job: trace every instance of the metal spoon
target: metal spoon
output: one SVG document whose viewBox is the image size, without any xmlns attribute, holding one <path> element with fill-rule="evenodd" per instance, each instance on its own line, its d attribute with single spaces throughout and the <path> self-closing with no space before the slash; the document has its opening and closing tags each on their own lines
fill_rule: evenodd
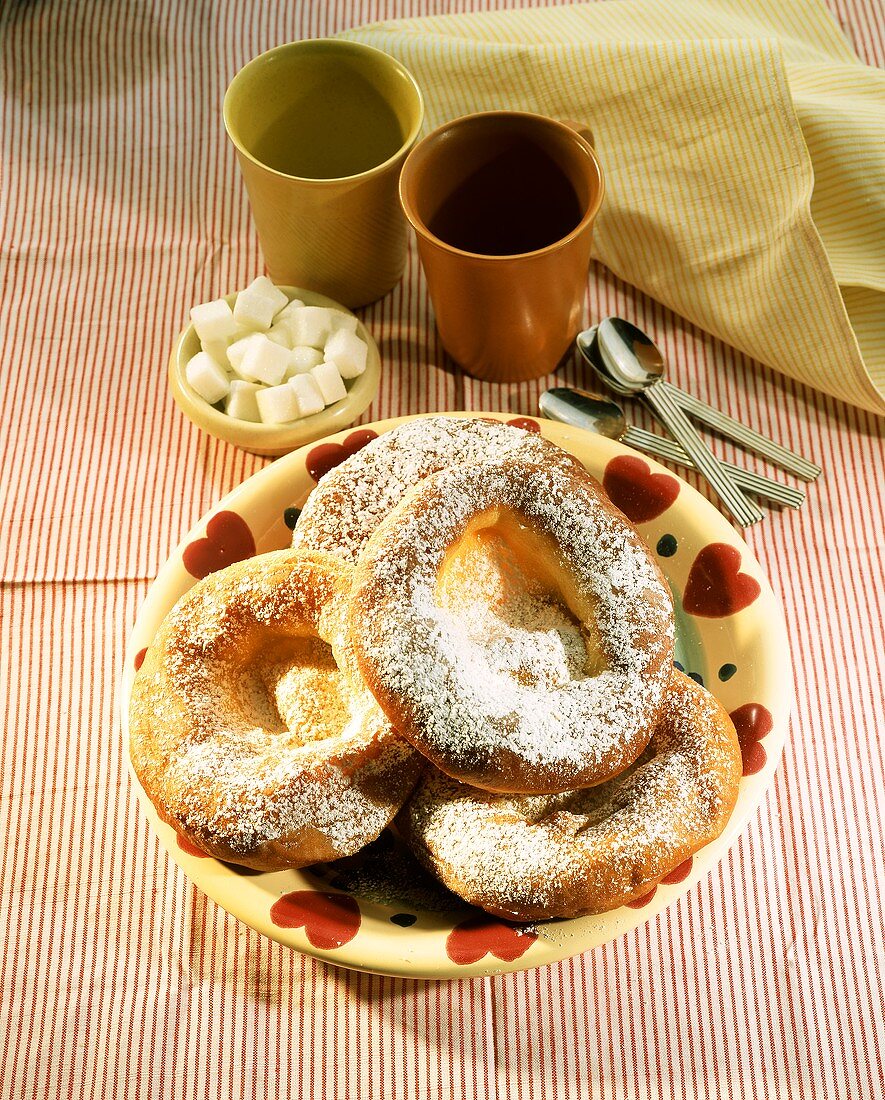
<svg viewBox="0 0 885 1100">
<path fill-rule="evenodd" d="M 578 335 L 577 344 L 583 356 L 612 390 L 625 395 L 642 394 L 654 412 L 691 458 L 697 469 L 706 478 L 730 513 L 743 526 L 749 526 L 763 519 L 763 512 L 746 497 L 731 475 L 713 454 L 667 389 L 661 387 L 662 359 L 657 349 L 641 331 L 619 319 L 608 318 L 594 328 Z"/>
<path fill-rule="evenodd" d="M 820 467 L 670 383 L 663 378 L 665 363 L 661 352 L 641 330 L 623 319 L 611 317 L 602 321 L 598 327 L 598 340 L 603 359 L 612 373 L 621 373 L 625 382 L 629 379 L 632 386 L 631 390 L 621 389 L 616 392 L 637 392 L 647 386 L 654 385 L 656 394 L 665 391 L 684 412 L 726 437 L 806 481 L 815 480 L 822 472 Z"/>
<path fill-rule="evenodd" d="M 627 445 L 678 464 L 694 468 L 691 459 L 679 444 L 662 436 L 628 425 L 621 406 L 585 391 L 564 387 L 556 387 L 542 393 L 539 400 L 540 411 L 546 417 L 623 442 Z M 737 483 L 746 491 L 792 508 L 799 508 L 805 502 L 805 495 L 802 491 L 723 461 L 723 464 Z"/>
</svg>

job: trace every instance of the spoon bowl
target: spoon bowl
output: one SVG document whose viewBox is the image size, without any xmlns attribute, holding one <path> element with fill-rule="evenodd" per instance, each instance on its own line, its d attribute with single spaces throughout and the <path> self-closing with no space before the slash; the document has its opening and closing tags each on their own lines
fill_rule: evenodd
<svg viewBox="0 0 885 1100">
<path fill-rule="evenodd" d="M 664 373 L 665 363 L 662 353 L 643 331 L 622 318 L 610 317 L 579 334 L 576 341 L 581 354 L 612 390 L 623 395 L 637 395 L 661 379 Z"/>
<path fill-rule="evenodd" d="M 612 439 L 620 439 L 628 428 L 623 412 L 619 405 L 582 390 L 565 387 L 554 387 L 540 394 L 539 407 L 542 414 L 551 419 L 588 430 Z"/>
</svg>

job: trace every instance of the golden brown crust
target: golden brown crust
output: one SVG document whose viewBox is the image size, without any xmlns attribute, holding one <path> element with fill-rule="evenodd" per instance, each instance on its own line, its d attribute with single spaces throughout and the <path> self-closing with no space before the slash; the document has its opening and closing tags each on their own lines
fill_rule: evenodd
<svg viewBox="0 0 885 1100">
<path fill-rule="evenodd" d="M 321 478 L 305 504 L 293 534 L 292 545 L 296 548 L 323 550 L 354 564 L 375 529 L 421 479 L 454 465 L 469 465 L 511 457 L 546 463 L 555 462 L 582 469 L 575 458 L 535 432 L 485 418 L 429 416 L 413 419 L 378 437 Z"/>
<path fill-rule="evenodd" d="M 304 865 L 351 854 L 380 834 L 411 789 L 422 763 L 391 727 L 362 682 L 344 638 L 344 624 L 352 570 L 326 555 L 280 551 L 241 562 L 206 577 L 189 591 L 164 620 L 133 685 L 130 709 L 130 752 L 135 772 L 161 817 L 207 854 L 262 870 Z"/>
<path fill-rule="evenodd" d="M 674 634 L 672 599 L 658 568 L 633 527 L 581 467 L 514 459 L 447 469 L 424 479 L 379 526 L 364 548 L 357 566 L 350 620 L 350 634 L 361 673 L 390 720 L 413 745 L 448 775 L 479 787 L 502 792 L 547 793 L 600 782 L 625 769 L 647 746 L 669 680 Z"/>
<path fill-rule="evenodd" d="M 714 696 L 676 670 L 649 748 L 628 772 L 599 787 L 540 797 L 506 797 L 472 789 L 432 770 L 425 774 L 397 821 L 417 857 L 451 890 L 469 902 L 495 914 L 517 920 L 537 920 L 608 911 L 645 894 L 665 876 L 723 831 L 736 802 L 741 772 L 740 750 L 733 724 Z"/>
</svg>

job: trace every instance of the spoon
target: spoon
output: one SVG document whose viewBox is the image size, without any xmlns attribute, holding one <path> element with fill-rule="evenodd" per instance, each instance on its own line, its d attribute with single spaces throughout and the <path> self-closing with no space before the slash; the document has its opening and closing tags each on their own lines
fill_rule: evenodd
<svg viewBox="0 0 885 1100">
<path fill-rule="evenodd" d="M 658 350 L 642 332 L 621 319 L 607 318 L 596 327 L 578 335 L 577 346 L 584 357 L 610 388 L 623 395 L 642 394 L 657 416 L 689 455 L 698 471 L 705 477 L 733 517 L 743 526 L 749 526 L 763 519 L 763 512 L 746 497 L 726 468 L 721 465 L 675 400 L 661 382 L 663 362 Z"/>
<path fill-rule="evenodd" d="M 822 472 L 820 467 L 677 387 L 664 379 L 665 362 L 660 351 L 642 331 L 623 319 L 606 318 L 598 327 L 598 339 L 603 359 L 611 373 L 622 372 L 626 382 L 629 377 L 631 388 L 616 391 L 634 393 L 654 384 L 657 392 L 665 390 L 686 414 L 702 422 L 715 431 L 806 481 L 815 480 Z"/>
<path fill-rule="evenodd" d="M 585 391 L 564 387 L 556 387 L 542 393 L 539 400 L 540 411 L 546 417 L 623 442 L 627 445 L 678 464 L 694 468 L 690 457 L 678 443 L 664 437 L 628 425 L 620 405 Z M 805 502 L 805 495 L 802 491 L 723 461 L 724 466 L 743 490 L 793 508 L 799 508 Z"/>
</svg>

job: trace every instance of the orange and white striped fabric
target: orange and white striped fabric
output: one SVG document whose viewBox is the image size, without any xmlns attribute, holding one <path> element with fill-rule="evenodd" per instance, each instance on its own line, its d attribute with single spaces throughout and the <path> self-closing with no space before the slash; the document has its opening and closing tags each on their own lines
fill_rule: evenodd
<svg viewBox="0 0 885 1100">
<path fill-rule="evenodd" d="M 383 21 L 533 5 L 477 0 L 221 0 L 211 5 L 131 0 L 0 3 L 2 113 L 0 535 L 2 598 L 0 689 L 8 710 L 0 757 L 3 904 L 0 908 L 0 1097 L 263 1098 L 502 1100 L 683 1097 L 863 1098 L 883 1095 L 883 799 L 883 422 L 860 407 L 872 393 L 846 359 L 845 403 L 751 359 L 624 282 L 613 251 L 589 274 L 587 316 L 626 315 L 655 335 L 672 362 L 674 381 L 821 463 L 826 472 L 800 513 L 771 514 L 748 538 L 783 599 L 796 667 L 798 705 L 791 740 L 770 796 L 720 869 L 652 922 L 605 947 L 548 968 L 484 980 L 418 984 L 332 970 L 259 937 L 196 892 L 162 853 L 131 792 L 115 709 L 124 643 L 148 584 L 175 544 L 213 502 L 265 463 L 199 433 L 173 406 L 164 380 L 167 354 L 191 304 L 247 284 L 262 264 L 219 108 L 227 81 L 248 58 L 276 44 Z M 437 409 L 480 408 L 530 414 L 549 379 L 513 386 L 484 385 L 447 370 L 414 251 L 401 287 L 363 313 L 385 360 L 382 389 L 364 420 Z M 885 17 L 879 0 L 829 0 L 831 11 L 863 63 L 885 65 Z M 815 206 L 811 207 L 858 333 L 864 277 Z M 817 60 L 783 61 L 807 141 L 801 95 L 827 101 Z M 825 156 L 816 167 L 818 186 L 840 198 Z M 703 5 L 672 3 L 674 29 Z M 564 384 L 587 381 L 572 360 L 556 374 Z M 496 74 L 482 93 L 507 99 L 507 78 Z M 832 39 L 823 15 L 813 16 L 810 33 Z M 756 466 L 755 460 L 720 443 L 724 458 Z M 842 46 L 838 80 L 857 65 Z M 774 48 L 748 45 L 740 63 Z M 798 9 L 770 2 L 765 17 Z M 612 212 L 622 181 L 610 173 Z M 600 230 L 599 252 L 618 243 Z"/>
</svg>

